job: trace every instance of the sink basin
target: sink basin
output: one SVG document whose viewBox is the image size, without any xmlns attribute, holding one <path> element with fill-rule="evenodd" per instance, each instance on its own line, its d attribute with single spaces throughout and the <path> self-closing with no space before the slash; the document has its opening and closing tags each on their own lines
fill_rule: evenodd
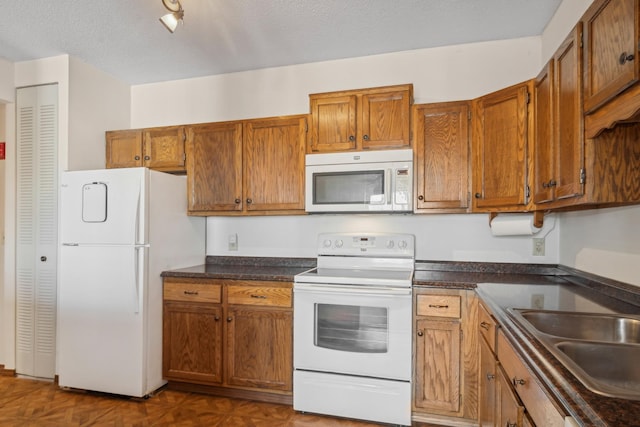
<svg viewBox="0 0 640 427">
<path fill-rule="evenodd" d="M 576 376 L 583 380 L 589 388 L 612 396 L 640 400 L 640 370 L 637 363 L 640 359 L 640 346 L 634 345 L 621 345 L 572 341 L 556 342 L 555 347 L 585 373 L 587 378 L 581 372 L 576 372 L 575 367 L 571 369 Z"/>
<path fill-rule="evenodd" d="M 520 315 L 536 329 L 544 333 L 560 337 L 583 340 L 640 344 L 640 319 L 632 316 L 625 316 L 608 314 L 582 313 L 534 310 L 520 310 Z"/>
<path fill-rule="evenodd" d="M 508 309 L 522 325 L 537 337 L 540 342 L 579 380 L 590 390 L 603 395 L 635 400 L 640 400 L 640 315 L 625 315 L 524 309 Z"/>
</svg>

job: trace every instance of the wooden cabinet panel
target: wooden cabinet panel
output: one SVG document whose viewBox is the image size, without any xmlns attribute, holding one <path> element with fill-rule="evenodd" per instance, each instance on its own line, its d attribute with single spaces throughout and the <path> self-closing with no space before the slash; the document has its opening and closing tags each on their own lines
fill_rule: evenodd
<svg viewBox="0 0 640 427">
<path fill-rule="evenodd" d="M 543 70 L 536 78 L 533 91 L 535 113 L 534 122 L 534 162 L 533 199 L 534 203 L 541 203 L 553 201 L 553 187 L 549 183 L 553 181 L 555 163 L 554 152 L 555 139 L 554 120 L 554 74 L 555 62 L 551 59 Z"/>
<path fill-rule="evenodd" d="M 292 311 L 238 307 L 233 306 L 228 308 L 227 323 L 227 358 L 226 362 L 227 384 L 239 386 L 265 388 L 273 390 L 292 391 L 292 360 L 293 356 L 292 333 Z"/>
<path fill-rule="evenodd" d="M 496 420 L 496 411 L 497 405 L 496 398 L 497 366 L 495 356 L 487 343 L 484 339 L 480 339 L 480 378 L 479 383 L 480 387 L 479 394 L 479 427 L 494 427 Z"/>
<path fill-rule="evenodd" d="M 457 412 L 460 407 L 460 348 L 461 330 L 459 322 L 453 321 L 418 320 L 416 325 L 417 329 L 416 346 L 416 362 L 420 368 L 419 372 L 416 378 L 415 391 L 415 405 L 420 408 L 442 410 Z"/>
<path fill-rule="evenodd" d="M 188 213 L 193 214 L 220 211 L 242 211 L 242 122 L 225 122 L 190 126 L 187 130 L 187 159 Z"/>
<path fill-rule="evenodd" d="M 344 151 L 370 149 L 393 148 L 404 148 L 410 146 L 410 107 L 413 95 L 413 85 L 402 85 L 315 94 L 310 94 L 311 128 L 307 149 L 307 153 Z"/>
<path fill-rule="evenodd" d="M 186 158 L 185 151 L 185 129 L 181 126 L 176 127 L 158 128 L 145 129 L 143 133 L 144 148 L 143 165 L 152 169 L 164 171 L 184 171 Z"/>
<path fill-rule="evenodd" d="M 186 160 L 184 143 L 185 139 L 184 126 L 171 126 L 136 130 L 106 131 L 106 168 L 136 167 L 148 167 L 155 170 L 180 173 L 185 171 L 185 160 Z"/>
<path fill-rule="evenodd" d="M 497 382 L 496 389 L 497 395 L 497 405 L 498 409 L 496 415 L 497 415 L 496 426 L 513 427 L 521 427 L 524 414 L 524 409 L 519 400 L 514 394 L 511 388 L 509 379 L 506 377 L 504 372 L 498 367 L 496 380 Z"/>
<path fill-rule="evenodd" d="M 414 105 L 413 110 L 413 118 L 412 122 L 413 130 L 416 178 L 416 212 L 426 212 L 434 209 L 466 211 L 468 207 L 469 181 L 469 128 L 470 104 L 466 102 L 458 102 Z"/>
<path fill-rule="evenodd" d="M 474 101 L 475 113 L 473 117 L 474 134 L 473 141 L 473 161 L 474 165 L 473 182 L 473 211 L 510 210 L 524 210 L 528 205 L 529 129 L 529 122 L 528 106 L 531 81 L 504 89 L 482 97 Z"/>
<path fill-rule="evenodd" d="M 401 148 L 410 146 L 410 110 L 411 100 L 409 91 L 404 89 L 396 91 L 391 90 L 380 93 L 364 93 L 362 98 L 361 124 L 362 149 L 385 148 Z"/>
<path fill-rule="evenodd" d="M 169 301 L 164 303 L 163 322 L 163 377 L 172 380 L 209 384 L 222 383 L 222 309 L 220 305 L 212 304 L 201 304 L 174 302 Z"/>
<path fill-rule="evenodd" d="M 165 279 L 163 291 L 163 296 L 164 300 L 180 301 L 187 302 L 220 303 L 221 301 L 221 286 L 201 283 L 202 282 L 193 283 L 189 281 L 181 281 L 173 282 Z"/>
<path fill-rule="evenodd" d="M 479 329 L 480 335 L 487 343 L 491 351 L 495 352 L 496 333 L 498 326 L 494 319 L 484 306 L 483 304 L 479 304 L 478 315 Z"/>
<path fill-rule="evenodd" d="M 555 406 L 551 399 L 547 396 L 535 377 L 526 366 L 506 339 L 504 335 L 500 332 L 497 339 L 497 349 L 498 359 L 503 367 L 506 375 L 509 380 L 514 386 L 517 393 L 519 395 L 535 423 L 538 425 L 552 427 L 556 426 L 560 427 L 564 426 L 564 417 Z"/>
<path fill-rule="evenodd" d="M 354 95 L 343 95 L 345 96 L 323 97 L 311 97 L 310 102 L 310 106 L 312 121 L 312 132 L 310 140 L 310 152 L 327 152 L 348 150 L 352 150 L 356 148 L 356 131 L 357 97 Z"/>
<path fill-rule="evenodd" d="M 122 131 L 106 131 L 106 168 L 114 168 L 137 167 L 142 166 L 142 132 L 138 130 L 126 130 Z"/>
<path fill-rule="evenodd" d="M 592 112 L 631 85 L 638 81 L 639 75 L 638 41 L 640 32 L 639 14 L 640 2 L 636 0 L 596 0 L 587 11 L 583 17 L 584 29 L 585 64 L 584 75 L 584 109 L 586 113 Z"/>
<path fill-rule="evenodd" d="M 281 118 L 252 120 L 244 122 L 244 155 L 243 162 L 245 209 L 252 211 L 304 210 L 305 157 L 306 117 L 295 116 L 290 118 Z"/>
</svg>

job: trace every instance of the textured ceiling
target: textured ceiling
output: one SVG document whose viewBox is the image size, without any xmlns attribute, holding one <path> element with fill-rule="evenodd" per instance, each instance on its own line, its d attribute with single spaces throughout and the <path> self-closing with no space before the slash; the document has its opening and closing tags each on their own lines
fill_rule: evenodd
<svg viewBox="0 0 640 427">
<path fill-rule="evenodd" d="M 13 62 L 69 54 L 130 84 L 140 84 L 280 66 L 464 43 L 540 35 L 562 0 L 181 0 L 185 11 L 184 23 L 171 35 L 157 19 L 166 12 L 160 0 L 0 0 L 0 56 Z"/>
</svg>

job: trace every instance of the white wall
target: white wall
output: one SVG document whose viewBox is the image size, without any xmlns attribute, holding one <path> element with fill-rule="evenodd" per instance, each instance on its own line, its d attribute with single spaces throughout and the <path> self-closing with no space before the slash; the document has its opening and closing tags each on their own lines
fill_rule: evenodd
<svg viewBox="0 0 640 427">
<path fill-rule="evenodd" d="M 237 73 L 203 78 L 136 86 L 132 87 L 132 127 L 141 127 L 309 113 L 309 93 L 409 83 L 413 83 L 415 103 L 470 99 L 531 78 L 540 70 L 540 37 L 503 41 L 478 43 L 432 49 L 426 49 Z M 315 240 L 319 232 L 359 230 L 407 232 L 417 235 L 419 259 L 518 262 L 556 263 L 558 258 L 558 229 L 551 230 L 546 243 L 546 257 L 532 257 L 532 242 L 530 237 L 491 237 L 487 215 L 415 215 L 401 216 L 379 215 L 316 215 L 304 216 L 246 218 L 208 217 L 207 255 L 277 256 L 315 256 Z M 237 233 L 239 237 L 239 251 L 231 253 L 226 250 L 229 233 Z"/>
<path fill-rule="evenodd" d="M 69 113 L 68 170 L 96 169 L 105 167 L 105 130 L 130 129 L 131 104 L 130 99 L 130 86 L 99 70 L 75 58 L 69 57 Z"/>
</svg>

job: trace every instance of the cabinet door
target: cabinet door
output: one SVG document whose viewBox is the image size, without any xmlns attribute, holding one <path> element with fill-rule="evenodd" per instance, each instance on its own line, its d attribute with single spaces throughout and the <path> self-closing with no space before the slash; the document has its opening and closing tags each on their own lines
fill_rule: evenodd
<svg viewBox="0 0 640 427">
<path fill-rule="evenodd" d="M 469 104 L 465 102 L 446 103 L 415 105 L 413 111 L 413 126 L 416 180 L 416 212 L 426 212 L 432 209 L 453 210 L 464 210 L 468 207 L 469 173 Z"/>
<path fill-rule="evenodd" d="M 163 317 L 163 375 L 166 379 L 207 384 L 222 384 L 222 310 L 220 305 L 184 303 L 165 301 Z"/>
<path fill-rule="evenodd" d="M 187 130 L 187 168 L 188 210 L 189 214 L 204 214 L 215 211 L 242 211 L 242 122 L 225 122 L 190 126 Z"/>
<path fill-rule="evenodd" d="M 357 95 L 328 96 L 326 95 L 310 95 L 310 101 L 312 128 L 312 133 L 310 136 L 309 152 L 324 152 L 354 150 L 356 147 Z"/>
<path fill-rule="evenodd" d="M 409 90 L 397 90 L 386 92 L 362 94 L 361 125 L 359 132 L 363 149 L 378 148 L 401 148 L 410 146 L 410 114 L 411 94 Z"/>
<path fill-rule="evenodd" d="M 244 123 L 244 183 L 245 209 L 249 211 L 290 210 L 304 210 L 305 154 L 306 117 L 297 117 L 251 120 Z"/>
<path fill-rule="evenodd" d="M 507 208 L 523 209 L 528 203 L 527 189 L 528 149 L 528 119 L 529 83 L 522 83 L 476 99 L 476 113 L 473 118 L 474 122 L 474 140 L 473 144 L 474 154 L 474 199 L 473 207 L 479 211 L 488 211 L 492 208 Z"/>
<path fill-rule="evenodd" d="M 142 166 L 142 131 L 138 130 L 125 130 L 121 131 L 106 131 L 106 168 L 114 168 L 137 167 Z"/>
<path fill-rule="evenodd" d="M 509 381 L 504 374 L 501 369 L 497 369 L 497 393 L 499 410 L 497 413 L 497 421 L 496 426 L 513 427 L 521 427 L 524 413 L 524 407 L 520 404 L 519 400 L 515 395 L 511 388 Z"/>
<path fill-rule="evenodd" d="M 495 414 L 496 408 L 496 368 L 497 370 L 496 360 L 493 353 L 484 339 L 480 338 L 480 378 L 479 401 L 479 423 L 480 427 L 494 427 L 496 420 Z"/>
<path fill-rule="evenodd" d="M 461 330 L 460 321 L 437 321 L 426 319 L 418 319 L 416 323 L 416 376 L 414 398 L 414 405 L 418 408 L 429 410 L 444 411 L 457 414 L 460 409 L 460 380 L 461 376 L 460 363 L 460 350 Z"/>
<path fill-rule="evenodd" d="M 144 150 L 143 165 L 152 169 L 164 171 L 179 172 L 185 170 L 185 162 L 186 158 L 185 153 L 185 129 L 181 126 L 176 127 L 154 128 L 144 130 L 143 143 Z"/>
<path fill-rule="evenodd" d="M 533 90 L 535 114 L 534 119 L 534 163 L 533 196 L 534 203 L 545 203 L 553 200 L 553 186 L 552 188 L 554 165 L 554 144 L 555 140 L 554 123 L 553 87 L 554 75 L 554 61 L 550 60 L 544 69 L 536 79 Z"/>
<path fill-rule="evenodd" d="M 584 109 L 586 113 L 590 113 L 637 81 L 639 74 L 638 42 L 639 38 L 639 0 L 596 0 L 583 17 L 584 29 L 584 53 L 585 57 L 584 82 Z"/>
<path fill-rule="evenodd" d="M 554 93 L 555 103 L 553 125 L 556 132 L 554 136 L 556 150 L 555 155 L 555 169 L 553 178 L 549 185 L 554 191 L 554 199 L 563 199 L 582 195 L 584 184 L 582 177 L 584 162 L 583 114 L 582 105 L 582 49 L 581 45 L 582 35 L 582 25 L 578 24 L 553 57 L 555 65 L 554 74 Z"/>
<path fill-rule="evenodd" d="M 228 385 L 286 391 L 292 391 L 293 360 L 292 332 L 292 314 L 291 310 L 251 307 L 229 306 L 227 316 L 227 338 L 226 381 Z"/>
</svg>

